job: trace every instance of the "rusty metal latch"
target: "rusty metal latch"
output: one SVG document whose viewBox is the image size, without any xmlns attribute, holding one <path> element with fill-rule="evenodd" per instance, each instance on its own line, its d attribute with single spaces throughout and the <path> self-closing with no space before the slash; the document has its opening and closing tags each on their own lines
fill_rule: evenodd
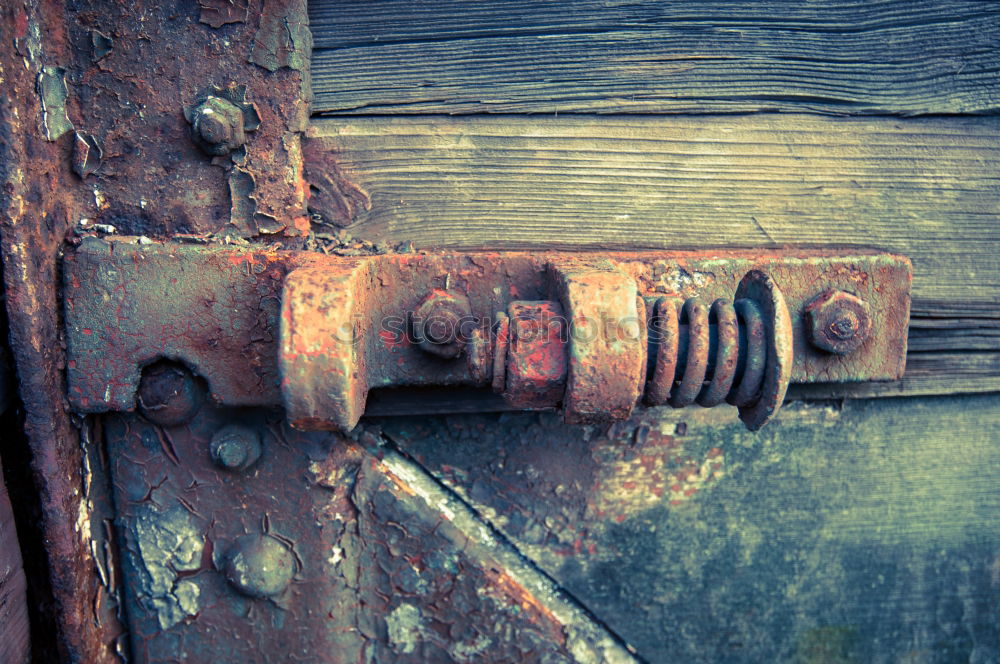
<svg viewBox="0 0 1000 664">
<path fill-rule="evenodd" d="M 712 406 L 725 402 L 736 405 L 747 428 L 758 430 L 779 410 L 789 383 L 899 380 L 905 365 L 911 267 L 907 258 L 853 249 L 848 255 L 825 251 L 584 253 L 522 252 L 433 253 L 340 257 L 304 252 L 88 238 L 65 258 L 65 310 L 69 364 L 67 370 L 69 397 L 74 409 L 90 413 L 134 409 L 142 371 L 163 358 L 182 363 L 205 380 L 215 401 L 228 406 L 283 406 L 294 427 L 351 430 L 363 414 L 369 390 L 387 387 L 445 386 L 491 388 L 517 408 L 562 409 L 568 421 L 588 423 L 627 418 L 637 403 Z"/>
</svg>

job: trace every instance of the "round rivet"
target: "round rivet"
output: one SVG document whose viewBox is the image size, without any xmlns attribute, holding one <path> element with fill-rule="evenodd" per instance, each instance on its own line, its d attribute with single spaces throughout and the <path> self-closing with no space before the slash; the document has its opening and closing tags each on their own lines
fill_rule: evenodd
<svg viewBox="0 0 1000 664">
<path fill-rule="evenodd" d="M 143 372 L 137 394 L 139 410 L 146 419 L 161 426 L 177 426 L 190 420 L 198 411 L 204 399 L 205 393 L 203 388 L 192 373 L 181 365 L 165 361 L 149 365 Z"/>
<path fill-rule="evenodd" d="M 263 534 L 251 534 L 237 539 L 224 564 L 223 573 L 230 584 L 240 592 L 251 597 L 264 598 L 280 595 L 290 583 L 295 573 L 295 558 L 289 547 L 274 537 Z"/>
<path fill-rule="evenodd" d="M 252 428 L 240 425 L 228 425 L 215 432 L 210 443 L 210 454 L 214 463 L 221 468 L 234 471 L 244 470 L 252 465 L 261 457 L 262 447 L 259 434 Z"/>
</svg>

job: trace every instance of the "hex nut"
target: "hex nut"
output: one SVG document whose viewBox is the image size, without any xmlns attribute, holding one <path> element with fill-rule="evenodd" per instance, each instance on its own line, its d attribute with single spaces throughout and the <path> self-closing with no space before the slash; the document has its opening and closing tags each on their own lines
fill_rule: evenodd
<svg viewBox="0 0 1000 664">
<path fill-rule="evenodd" d="M 854 295 L 840 290 L 827 290 L 813 298 L 805 307 L 806 333 L 811 344 L 818 349 L 834 354 L 843 355 L 850 353 L 863 345 L 870 335 L 872 323 L 870 308 L 866 302 Z"/>
<path fill-rule="evenodd" d="M 465 329 L 466 324 L 474 324 L 471 314 L 471 305 L 466 294 L 455 291 L 434 290 L 424 299 L 413 313 L 411 318 L 419 348 L 427 353 L 450 359 L 460 357 L 472 331 Z"/>
<path fill-rule="evenodd" d="M 252 428 L 240 425 L 227 425 L 216 431 L 210 442 L 210 454 L 213 461 L 217 466 L 226 470 L 235 471 L 245 470 L 254 464 L 260 457 L 262 453 L 262 447 L 260 437 L 257 431 Z"/>
<path fill-rule="evenodd" d="M 207 154 L 217 156 L 225 155 L 244 145 L 246 141 L 243 112 L 237 105 L 225 98 L 210 95 L 192 108 L 190 112 L 193 139 Z"/>
<path fill-rule="evenodd" d="M 276 538 L 266 534 L 250 534 L 238 538 L 230 550 L 225 560 L 222 571 L 229 583 L 238 591 L 251 597 L 266 598 L 280 595 L 290 583 L 296 572 L 295 556 L 288 546 Z"/>
<path fill-rule="evenodd" d="M 180 425 L 190 420 L 199 411 L 205 396 L 205 390 L 193 374 L 186 368 L 178 364 L 164 361 L 147 366 L 142 374 L 137 394 L 138 407 L 141 414 L 152 423 L 167 427 Z"/>
</svg>

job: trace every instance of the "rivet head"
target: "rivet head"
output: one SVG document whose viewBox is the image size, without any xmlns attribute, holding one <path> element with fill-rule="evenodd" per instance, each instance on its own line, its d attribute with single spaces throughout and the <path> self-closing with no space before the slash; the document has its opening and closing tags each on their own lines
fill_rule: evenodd
<svg viewBox="0 0 1000 664">
<path fill-rule="evenodd" d="M 262 598 L 273 597 L 281 594 L 291 582 L 296 571 L 294 554 L 287 545 L 272 536 L 264 534 L 250 534 L 237 539 L 225 560 L 223 572 L 229 583 L 240 592 L 251 597 Z"/>
<path fill-rule="evenodd" d="M 203 387 L 191 372 L 181 365 L 170 362 L 159 362 L 147 367 L 143 372 L 137 395 L 139 411 L 146 419 L 160 426 L 177 426 L 190 420 L 200 410 L 205 394 Z"/>
<path fill-rule="evenodd" d="M 245 470 L 254 464 L 261 456 L 262 448 L 260 437 L 256 430 L 242 425 L 228 425 L 215 432 L 210 443 L 210 454 L 212 459 L 217 466 L 226 470 L 237 471 Z"/>
<path fill-rule="evenodd" d="M 872 324 L 870 308 L 866 302 L 854 295 L 840 290 L 828 290 L 816 296 L 805 306 L 806 332 L 810 343 L 818 349 L 834 354 L 845 355 L 862 346 L 869 337 Z"/>
</svg>

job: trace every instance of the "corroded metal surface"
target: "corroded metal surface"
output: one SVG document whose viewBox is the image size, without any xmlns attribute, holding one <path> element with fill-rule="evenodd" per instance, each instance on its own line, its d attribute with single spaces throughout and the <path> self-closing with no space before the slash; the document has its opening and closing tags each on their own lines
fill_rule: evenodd
<svg viewBox="0 0 1000 664">
<path fill-rule="evenodd" d="M 647 339 L 640 335 L 639 319 L 645 320 L 645 311 L 637 311 L 638 297 L 636 280 L 610 263 L 562 260 L 554 256 L 549 266 L 554 274 L 554 286 L 558 299 L 564 303 L 570 327 L 568 374 L 563 406 L 567 420 L 580 423 L 627 418 L 642 394 Z"/>
<path fill-rule="evenodd" d="M 100 573 L 102 522 L 84 491 L 90 482 L 86 453 L 77 443 L 81 433 L 64 404 L 59 255 L 74 226 L 156 237 L 216 233 L 247 238 L 262 233 L 301 235 L 308 231 L 300 141 L 308 116 L 308 62 L 310 46 L 305 0 L 249 0 L 245 2 L 115 3 L 96 1 L 13 0 L 0 13 L 0 77 L 8 94 L 0 95 L 0 185 L 4 278 L 14 351 L 34 479 L 33 492 L 40 504 L 36 533 L 30 533 L 47 557 L 38 567 L 50 575 L 51 593 L 39 595 L 33 605 L 46 627 L 38 656 L 100 664 L 119 661 L 115 646 L 120 633 L 109 577 Z M 212 160 L 195 146 L 182 111 L 208 86 L 232 83 L 246 88 L 248 101 L 260 111 L 261 127 L 247 136 L 245 158 Z"/>
<path fill-rule="evenodd" d="M 386 437 L 486 516 L 511 542 L 630 643 L 647 662 L 735 663 L 788 662 L 989 661 L 1000 651 L 997 563 L 1000 528 L 988 515 L 1000 509 L 996 486 L 1000 472 L 1000 449 L 993 443 L 1000 432 L 1000 403 L 995 396 L 931 400 L 905 399 L 788 404 L 774 424 L 755 434 L 747 432 L 732 410 L 655 408 L 636 411 L 630 420 L 605 427 L 566 425 L 550 412 L 379 419 Z M 971 410 L 981 414 L 961 419 L 955 412 Z"/>
<path fill-rule="evenodd" d="M 51 636 L 35 644 L 36 657 L 62 658 L 105 664 L 116 661 L 115 641 L 121 630 L 105 584 L 96 576 L 87 499 L 83 494 L 85 456 L 77 442 L 79 434 L 64 406 L 64 385 L 58 298 L 58 255 L 71 223 L 89 215 L 95 193 L 82 185 L 66 161 L 73 135 L 68 132 L 55 141 L 49 139 L 66 128 L 55 123 L 60 93 L 49 77 L 57 68 L 68 88 L 64 111 L 71 121 L 77 117 L 76 78 L 74 36 L 65 19 L 65 3 L 52 1 L 6 2 L 0 16 L 0 72 L 7 94 L 0 95 L 0 213 L 6 310 L 9 314 L 10 340 L 24 413 L 23 427 L 30 449 L 19 456 L 32 461 L 18 469 L 28 492 L 37 497 L 38 511 L 30 529 L 19 533 L 22 542 L 35 541 L 38 555 L 46 560 L 33 568 L 49 577 L 33 586 L 37 596 L 30 609 Z"/>
<path fill-rule="evenodd" d="M 290 661 L 342 664 L 360 661 L 411 662 L 632 662 L 631 654 L 507 545 L 491 535 L 488 526 L 410 460 L 378 447 L 378 434 L 366 433 L 359 443 L 335 434 L 298 432 L 289 428 L 280 411 L 220 408 L 207 404 L 187 422 L 162 427 L 138 415 L 118 414 L 106 417 L 105 434 L 115 494 L 133 658 L 137 662 L 211 661 L 275 662 L 275 652 Z M 209 451 L 220 434 L 238 427 L 256 433 L 261 457 L 250 466 L 221 467 Z"/>
<path fill-rule="evenodd" d="M 162 358 L 181 361 L 206 379 L 213 399 L 228 406 L 284 405 L 296 427 L 352 429 L 363 413 L 369 390 L 386 387 L 499 385 L 522 408 L 564 407 L 570 420 L 623 419 L 640 398 L 651 355 L 654 381 L 676 407 L 689 404 L 711 387 L 718 362 L 733 364 L 732 343 L 719 355 L 719 315 L 710 326 L 707 303 L 719 298 L 749 300 L 760 312 L 760 323 L 746 311 L 740 314 L 744 329 L 737 339 L 736 372 L 743 371 L 729 399 L 745 410 L 747 426 L 758 429 L 780 406 L 788 383 L 897 379 L 904 371 L 910 265 L 904 258 L 874 253 L 831 254 L 700 252 L 610 254 L 600 257 L 553 253 L 403 254 L 345 258 L 302 252 L 90 239 L 65 258 L 69 398 L 74 407 L 85 412 L 133 409 L 141 368 Z M 807 344 L 803 311 L 819 290 L 849 289 L 871 303 L 874 318 L 871 338 L 851 355 L 832 355 Z M 426 340 L 413 335 L 412 315 L 427 303 L 427 293 L 458 291 L 467 299 L 478 347 L 446 356 L 425 352 Z M 636 296 L 692 299 L 682 311 L 674 375 L 664 375 L 662 353 L 647 353 L 645 301 Z M 508 315 L 508 342 L 494 334 L 498 311 Z M 528 325 L 523 301 L 538 309 L 539 325 Z M 558 310 L 565 315 L 561 327 L 542 320 Z M 452 323 L 465 325 L 456 311 Z"/>
<path fill-rule="evenodd" d="M 278 362 L 287 416 L 297 427 L 320 428 L 331 419 L 342 429 L 351 429 L 363 413 L 369 385 L 367 378 L 367 348 L 371 337 L 376 335 L 368 317 L 368 303 L 373 297 L 371 264 L 363 260 L 346 259 L 326 268 L 295 269 L 284 284 L 284 294 L 281 298 L 281 334 L 276 336 L 271 327 L 271 340 L 281 339 L 280 352 L 272 346 L 268 350 L 277 355 L 267 359 Z"/>
<path fill-rule="evenodd" d="M 503 376 L 500 390 L 511 404 L 518 408 L 549 407 L 561 399 L 566 385 L 568 365 L 567 356 L 565 314 L 558 302 L 544 301 L 518 301 L 511 302 L 508 308 L 509 320 L 509 348 L 496 354 L 496 363 L 503 366 Z M 496 344 L 498 349 L 503 349 L 502 344 Z"/>
<path fill-rule="evenodd" d="M 749 300 L 758 304 L 762 310 L 765 328 L 769 331 L 767 345 L 767 357 L 763 381 L 760 391 L 746 407 L 740 409 L 740 418 L 752 432 L 764 425 L 782 405 L 791 378 L 793 359 L 792 332 L 792 322 L 784 296 L 770 275 L 758 270 L 751 270 L 741 281 L 736 292 L 736 300 Z"/>
<path fill-rule="evenodd" d="M 139 662 L 202 661 L 265 661 L 265 653 L 288 653 L 300 659 L 313 652 L 340 652 L 348 662 L 363 645 L 355 629 L 357 608 L 351 584 L 354 573 L 343 564 L 344 531 L 354 512 L 346 481 L 358 464 L 358 448 L 339 444 L 325 435 L 290 432 L 279 414 L 262 411 L 221 411 L 207 404 L 193 419 L 180 425 L 160 427 L 136 415 L 115 415 L 104 421 L 114 491 L 133 659 Z M 251 428 L 260 435 L 262 455 L 258 463 L 243 469 L 218 468 L 210 452 L 213 436 L 236 423 Z M 288 564 L 282 571 L 266 571 L 266 558 Z"/>
</svg>

